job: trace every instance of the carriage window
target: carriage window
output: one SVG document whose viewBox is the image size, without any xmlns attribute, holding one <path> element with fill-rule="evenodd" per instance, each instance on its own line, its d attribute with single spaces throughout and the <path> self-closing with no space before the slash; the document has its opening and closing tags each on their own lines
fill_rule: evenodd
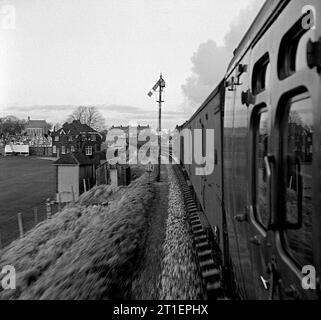
<svg viewBox="0 0 321 320">
<path fill-rule="evenodd" d="M 288 229 L 298 224 L 293 230 L 288 230 L 287 235 L 288 243 L 293 255 L 302 266 L 313 263 L 312 254 L 312 174 L 313 149 L 312 145 L 313 141 L 313 124 L 312 101 L 306 93 L 291 100 L 289 104 L 283 139 L 283 159 L 285 168 L 284 171 L 284 180 L 286 191 L 286 219 L 289 226 Z"/>
<path fill-rule="evenodd" d="M 255 194 L 255 201 L 257 213 L 257 218 L 262 225 L 267 229 L 269 224 L 268 197 L 267 175 L 266 171 L 265 162 L 265 158 L 268 153 L 268 113 L 266 109 L 262 109 L 257 115 L 257 121 L 255 133 L 254 142 L 256 152 L 255 157 L 256 157 L 255 166 L 255 182 L 254 184 L 256 189 Z"/>
<path fill-rule="evenodd" d="M 258 94 L 262 92 L 268 87 L 270 74 L 270 60 L 269 55 L 267 52 L 255 65 L 253 70 L 252 83 L 252 90 L 254 94 Z"/>
<path fill-rule="evenodd" d="M 313 30 L 311 29 L 303 35 L 299 42 L 296 57 L 296 63 L 295 61 L 296 68 L 295 66 L 296 71 L 299 71 L 300 70 L 308 67 L 307 56 L 307 49 L 308 41 L 310 40 L 313 33 Z"/>
<path fill-rule="evenodd" d="M 280 81 L 290 76 L 302 68 L 307 66 L 307 53 L 306 46 L 309 39 L 313 30 L 308 30 L 303 27 L 304 23 L 303 22 L 306 16 L 307 15 L 303 15 L 289 31 L 285 34 L 283 38 L 279 49 L 278 60 L 278 74 Z"/>
</svg>

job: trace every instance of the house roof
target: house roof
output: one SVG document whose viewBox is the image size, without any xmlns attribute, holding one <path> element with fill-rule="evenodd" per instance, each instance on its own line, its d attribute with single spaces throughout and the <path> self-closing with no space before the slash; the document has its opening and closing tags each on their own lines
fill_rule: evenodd
<svg viewBox="0 0 321 320">
<path fill-rule="evenodd" d="M 26 128 L 42 128 L 49 125 L 47 123 L 45 120 L 29 120 L 26 126 Z"/>
<path fill-rule="evenodd" d="M 65 164 L 70 165 L 89 165 L 93 164 L 93 162 L 90 158 L 79 152 L 72 152 L 74 153 L 69 153 L 64 155 L 54 162 L 54 165 L 61 165 Z"/>
<path fill-rule="evenodd" d="M 60 129 L 55 132 L 51 133 L 54 135 L 61 135 L 59 134 L 63 131 L 66 134 L 76 135 L 82 133 L 88 133 L 99 134 L 97 131 L 86 124 L 82 124 L 79 120 L 74 120 L 73 122 L 69 123 L 66 122 Z"/>
</svg>

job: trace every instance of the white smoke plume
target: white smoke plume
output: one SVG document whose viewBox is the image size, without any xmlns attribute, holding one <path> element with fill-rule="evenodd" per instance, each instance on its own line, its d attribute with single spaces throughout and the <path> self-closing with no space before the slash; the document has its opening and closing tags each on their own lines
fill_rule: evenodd
<svg viewBox="0 0 321 320">
<path fill-rule="evenodd" d="M 193 55 L 191 59 L 193 65 L 192 70 L 192 75 L 186 79 L 185 84 L 182 85 L 182 89 L 184 97 L 183 110 L 189 114 L 193 113 L 213 90 L 223 78 L 229 62 L 233 56 L 233 52 L 236 48 L 247 30 L 262 6 L 265 0 L 253 0 L 251 4 L 240 12 L 234 23 L 232 23 L 229 30 L 224 38 L 224 46 L 218 46 L 216 42 L 211 39 L 204 43 L 200 44 L 198 49 Z"/>
</svg>

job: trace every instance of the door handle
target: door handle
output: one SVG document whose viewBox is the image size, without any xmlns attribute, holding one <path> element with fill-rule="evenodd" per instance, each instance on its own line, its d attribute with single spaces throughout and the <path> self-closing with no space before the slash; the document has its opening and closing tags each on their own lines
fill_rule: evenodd
<svg viewBox="0 0 321 320">
<path fill-rule="evenodd" d="M 260 278 L 262 282 L 265 289 L 266 290 L 268 291 L 270 286 L 270 280 L 265 280 L 263 276 L 261 274 Z"/>
<path fill-rule="evenodd" d="M 267 156 L 264 157 L 264 160 L 267 173 L 268 180 L 270 183 L 271 179 L 271 172 L 270 161 L 272 160 L 272 156 L 267 155 Z"/>
</svg>

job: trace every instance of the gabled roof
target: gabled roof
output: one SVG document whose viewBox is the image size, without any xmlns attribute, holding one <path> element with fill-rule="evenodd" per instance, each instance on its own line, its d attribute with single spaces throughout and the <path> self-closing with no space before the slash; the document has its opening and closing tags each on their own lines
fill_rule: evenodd
<svg viewBox="0 0 321 320">
<path fill-rule="evenodd" d="M 79 152 L 72 152 L 74 153 L 69 153 L 64 155 L 54 162 L 54 165 L 60 165 L 64 164 L 71 165 L 88 165 L 93 164 L 93 162 L 90 158 Z"/>
<path fill-rule="evenodd" d="M 71 135 L 77 135 L 81 133 L 88 133 L 99 134 L 97 131 L 86 124 L 82 124 L 79 120 L 74 120 L 73 122 L 69 123 L 66 122 L 60 129 L 55 132 L 53 132 L 53 135 L 60 135 L 62 131 L 66 134 Z"/>
<path fill-rule="evenodd" d="M 49 125 L 47 123 L 45 120 L 29 120 L 26 126 L 26 128 L 42 128 Z"/>
</svg>

